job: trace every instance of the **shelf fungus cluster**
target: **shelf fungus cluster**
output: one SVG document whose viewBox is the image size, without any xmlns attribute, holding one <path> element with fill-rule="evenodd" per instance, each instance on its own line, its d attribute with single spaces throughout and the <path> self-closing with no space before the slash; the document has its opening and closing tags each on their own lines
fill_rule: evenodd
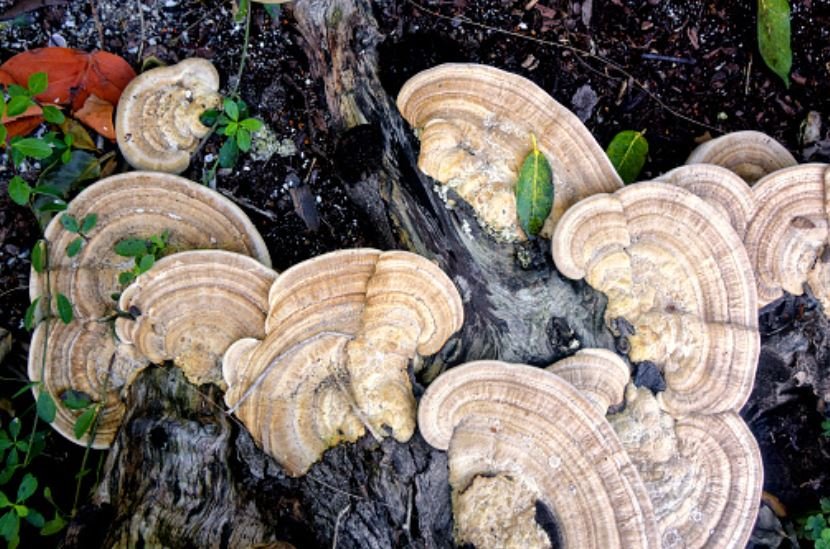
<svg viewBox="0 0 830 549">
<path fill-rule="evenodd" d="M 390 435 L 401 441 L 409 440 L 415 429 L 415 402 L 406 368 L 415 357 L 435 354 L 463 323 L 463 307 L 458 292 L 447 276 L 431 261 L 407 252 L 360 249 L 329 253 L 296 265 L 280 275 L 270 290 L 265 339 L 244 338 L 231 345 L 223 359 L 223 375 L 228 388 L 224 399 L 267 453 L 275 457 L 291 476 L 303 475 L 328 447 L 359 438 L 367 430 L 378 438 Z"/>
<path fill-rule="evenodd" d="M 74 318 L 67 326 L 56 320 L 42 321 L 34 332 L 29 358 L 29 376 L 32 381 L 42 381 L 41 390 L 46 390 L 58 401 L 67 390 L 80 391 L 105 404 L 93 444 L 97 448 L 107 447 L 115 434 L 123 412 L 118 394 L 142 368 L 158 357 L 149 358 L 143 354 L 147 349 L 116 340 L 108 321 L 116 315 L 117 304 L 113 296 L 121 291 L 118 273 L 132 269 L 134 259 L 116 254 L 116 244 L 126 239 L 148 239 L 165 231 L 170 235 L 166 253 L 197 249 L 223 249 L 246 255 L 267 266 L 270 260 L 265 243 L 244 213 L 222 196 L 202 186 L 173 175 L 148 172 L 132 172 L 103 179 L 84 190 L 70 204 L 66 213 L 79 220 L 91 214 L 97 215 L 97 224 L 85 237 L 84 243 L 78 254 L 70 258 L 65 250 L 79 235 L 66 229 L 58 216 L 46 227 L 45 238 L 49 243 L 47 269 L 42 273 L 31 271 L 30 293 L 33 300 L 40 296 L 64 294 L 72 305 Z M 121 328 L 155 351 L 167 325 L 152 320 L 148 323 L 141 321 L 137 330 Z M 86 444 L 87 440 L 77 440 L 72 432 L 77 413 L 59 405 L 57 418 L 52 425 L 61 433 L 77 443 Z M 130 290 L 122 304 L 131 307 L 137 303 L 151 313 L 166 307 L 156 301 L 158 293 L 133 301 L 136 291 Z M 179 265 L 179 260 L 162 261 L 163 265 Z M 188 292 L 187 280 L 176 288 Z M 156 274 L 138 280 L 158 280 Z M 262 311 L 265 307 L 265 293 L 262 294 Z M 166 292 L 153 286 L 152 292 Z M 143 312 L 135 306 L 136 314 Z"/>
<path fill-rule="evenodd" d="M 556 222 L 566 209 L 581 199 L 596 193 L 613 192 L 623 184 L 604 152 L 578 118 L 532 82 L 522 77 L 489 66 L 470 64 L 445 64 L 419 73 L 404 85 L 396 101 L 403 116 L 419 133 L 421 148 L 418 164 L 422 171 L 442 184 L 451 188 L 473 207 L 482 225 L 497 237 L 507 240 L 525 239 L 517 219 L 515 187 L 522 161 L 531 148 L 531 135 L 537 136 L 539 148 L 551 164 L 555 187 L 553 208 L 542 231 L 543 236 L 550 236 Z"/>
<path fill-rule="evenodd" d="M 675 417 L 663 409 L 659 397 L 630 383 L 626 363 L 608 350 L 586 349 L 545 369 L 493 361 L 472 362 L 444 373 L 428 389 L 419 407 L 419 428 L 429 444 L 449 452 L 449 470 L 457 541 L 481 547 L 580 547 L 591 548 L 684 547 L 742 547 L 749 538 L 761 496 L 762 466 L 755 439 L 735 411 L 712 414 L 686 414 Z M 553 516 L 557 528 L 546 530 L 540 527 L 538 506 L 540 502 Z"/>
<path fill-rule="evenodd" d="M 698 146 L 687 159 L 686 164 L 707 164 L 720 166 L 733 172 L 750 184 L 775 171 L 797 165 L 796 160 L 786 148 L 770 136 L 757 131 L 739 131 L 726 134 L 722 136 L 708 141 Z"/>
<path fill-rule="evenodd" d="M 218 72 L 210 62 L 204 59 L 192 58 L 171 66 L 148 70 L 132 80 L 124 90 L 118 104 L 116 119 L 116 136 L 119 147 L 126 160 L 137 169 L 179 173 L 188 167 L 191 155 L 198 145 L 199 141 L 210 129 L 200 122 L 200 115 L 208 109 L 220 107 L 221 97 L 218 92 L 220 82 Z"/>
</svg>

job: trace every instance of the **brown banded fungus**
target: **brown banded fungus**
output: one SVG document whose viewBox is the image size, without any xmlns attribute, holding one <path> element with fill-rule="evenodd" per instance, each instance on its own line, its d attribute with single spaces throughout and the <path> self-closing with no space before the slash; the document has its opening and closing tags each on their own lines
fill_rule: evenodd
<svg viewBox="0 0 830 549">
<path fill-rule="evenodd" d="M 557 375 L 575 387 L 590 401 L 594 404 L 599 412 L 604 415 L 608 412 L 609 407 L 615 407 L 623 402 L 626 386 L 630 378 L 629 368 L 623 360 L 613 352 L 603 349 L 582 349 L 572 356 L 558 361 L 547 368 L 548 371 Z"/>
<path fill-rule="evenodd" d="M 439 376 L 428 388 L 419 406 L 418 425 L 426 441 L 436 448 L 448 451 L 449 469 L 457 541 L 483 547 L 550 547 L 554 542 L 564 547 L 597 548 L 659 547 L 657 524 L 649 497 L 636 469 L 603 413 L 571 385 L 553 373 L 529 366 L 492 361 L 478 361 L 456 367 Z M 556 518 L 560 540 L 551 540 L 534 520 L 536 501 L 544 503 Z"/>
<path fill-rule="evenodd" d="M 825 312 L 830 311 L 830 248 L 828 240 L 830 221 L 830 167 L 826 164 L 804 164 L 775 172 L 760 180 L 752 189 L 756 205 L 756 212 L 748 227 L 744 243 L 754 268 L 757 281 L 759 305 L 763 306 L 782 296 L 784 291 L 794 295 L 802 295 L 804 282 L 808 282 L 816 297 L 822 302 Z"/>
<path fill-rule="evenodd" d="M 126 288 L 118 301 L 121 311 L 136 311 L 137 318 L 123 317 L 116 320 L 116 335 L 122 342 L 135 345 L 138 352 L 156 364 L 172 359 L 193 384 L 214 383 L 222 385 L 221 356 L 234 341 L 246 337 L 263 338 L 269 288 L 278 274 L 250 256 L 219 250 L 198 250 L 177 253 L 163 258 Z"/>
<path fill-rule="evenodd" d="M 147 359 L 137 356 L 132 347 L 116 341 L 109 326 L 101 321 L 115 314 L 116 302 L 112 296 L 122 290 L 118 280 L 119 272 L 131 270 L 134 259 L 116 254 L 115 245 L 126 238 L 146 239 L 165 231 L 169 232 L 168 252 L 196 249 L 224 249 L 252 256 L 265 265 L 271 265 L 268 251 L 261 237 L 245 214 L 226 198 L 200 185 L 174 175 L 149 172 L 132 172 L 103 179 L 84 190 L 70 203 L 66 212 L 79 220 L 94 212 L 99 219 L 78 254 L 70 258 L 64 250 L 78 235 L 65 229 L 58 216 L 49 223 L 44 234 L 48 243 L 48 270 L 41 273 L 32 270 L 30 281 L 31 300 L 43 295 L 65 294 L 72 305 L 75 320 L 66 328 L 55 325 L 49 330 L 47 355 L 43 359 L 42 342 L 32 345 L 30 353 L 30 375 L 32 379 L 43 379 L 47 390 L 57 400 L 63 392 L 72 389 L 82 391 L 99 401 L 106 402 L 105 415 L 120 416 L 117 396 L 136 372 L 147 364 Z M 80 442 L 71 436 L 74 411 L 62 410 L 54 427 L 73 441 Z M 96 446 L 107 446 L 114 432 L 114 428 L 96 436 Z M 45 325 L 40 325 L 37 334 L 46 334 Z"/>
<path fill-rule="evenodd" d="M 209 128 L 201 123 L 200 116 L 205 110 L 219 107 L 222 98 L 217 92 L 220 83 L 218 73 L 213 65 L 205 59 L 191 58 L 171 66 L 151 69 L 134 78 L 123 92 L 119 101 L 116 116 L 116 135 L 119 148 L 126 159 L 134 168 L 175 173 L 183 172 L 189 165 L 191 153 L 195 150 L 201 138 L 208 134 Z"/>
<path fill-rule="evenodd" d="M 737 174 L 748 183 L 752 184 L 764 176 L 780 169 L 796 165 L 796 160 L 788 150 L 773 138 L 763 133 L 755 131 L 740 131 L 726 134 L 722 136 L 708 141 L 698 146 L 686 160 L 686 164 L 714 164 L 725 168 Z"/>
<path fill-rule="evenodd" d="M 515 186 L 522 161 L 529 151 L 531 133 L 537 137 L 539 148 L 551 164 L 555 187 L 553 208 L 541 234 L 550 237 L 555 223 L 567 208 L 581 199 L 596 193 L 613 192 L 623 184 L 604 152 L 578 118 L 530 80 L 489 66 L 470 64 L 444 64 L 417 74 L 404 85 L 397 98 L 397 105 L 403 116 L 418 132 L 421 142 L 419 167 L 426 174 L 452 189 L 473 207 L 482 225 L 498 237 L 508 240 L 520 240 L 525 238 L 518 224 L 515 195 Z"/>
<path fill-rule="evenodd" d="M 740 238 L 744 237 L 747 225 L 754 214 L 754 202 L 751 190 L 747 183 L 732 171 L 712 164 L 692 164 L 676 168 L 660 176 L 657 180 L 684 188 L 702 199 L 721 213 L 730 223 Z"/>
<path fill-rule="evenodd" d="M 242 339 L 230 347 L 223 358 L 223 374 L 229 388 L 224 398 L 260 444 L 294 476 L 303 475 L 326 449 L 343 441 L 354 441 L 368 430 L 379 439 L 389 434 L 401 441 L 409 440 L 415 428 L 415 403 L 407 372 L 408 363 L 418 355 L 434 354 L 463 323 L 463 308 L 459 294 L 447 276 L 431 262 L 412 253 L 357 249 L 330 253 L 296 265 L 278 277 L 271 289 L 265 340 Z"/>
<path fill-rule="evenodd" d="M 637 469 L 649 495 L 659 524 L 663 547 L 744 547 L 751 535 L 760 503 L 763 475 L 760 452 L 754 437 L 736 411 L 708 415 L 694 414 L 675 417 L 662 410 L 658 399 L 647 389 L 629 385 L 626 394 L 626 406 L 623 411 L 608 418 Z"/>
<path fill-rule="evenodd" d="M 661 398 L 672 413 L 713 413 L 739 408 L 747 399 L 752 387 L 760 346 L 757 325 L 757 302 L 754 278 L 743 243 L 725 217 L 698 197 L 679 187 L 652 182 L 631 185 L 611 195 L 604 194 L 587 198 L 566 212 L 557 226 L 553 241 L 553 256 L 559 272 L 573 279 L 585 278 L 590 285 L 608 296 L 606 322 L 621 318 L 633 327 L 634 333 L 628 337 L 631 361 L 652 361 L 662 368 L 668 386 Z"/>
</svg>

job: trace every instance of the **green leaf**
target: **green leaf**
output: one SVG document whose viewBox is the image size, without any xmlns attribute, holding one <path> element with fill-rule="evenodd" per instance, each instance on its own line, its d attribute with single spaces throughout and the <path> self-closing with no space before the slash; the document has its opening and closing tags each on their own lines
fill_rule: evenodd
<svg viewBox="0 0 830 549">
<path fill-rule="evenodd" d="M 0 144 L 4 144 L 6 142 L 7 136 L 8 135 L 7 128 L 1 122 L 0 124 Z M 3 105 L 0 105 L 0 113 L 2 113 L 5 107 L 4 103 Z"/>
<path fill-rule="evenodd" d="M 60 318 L 64 324 L 68 324 L 72 321 L 74 316 L 73 311 L 72 305 L 68 298 L 62 293 L 58 293 L 56 301 L 58 312 Z"/>
<path fill-rule="evenodd" d="M 10 84 L 7 89 L 8 93 L 10 97 L 16 97 L 21 96 L 28 97 L 29 93 L 28 89 L 24 87 L 17 84 Z"/>
<path fill-rule="evenodd" d="M 18 116 L 24 113 L 30 106 L 34 105 L 33 101 L 27 96 L 20 95 L 20 96 L 13 97 L 8 101 L 6 112 L 7 116 L 12 117 Z"/>
<path fill-rule="evenodd" d="M 235 138 L 228 138 L 219 151 L 219 163 L 222 168 L 231 168 L 235 165 L 238 158 L 239 149 Z"/>
<path fill-rule="evenodd" d="M 118 279 L 119 284 L 123 286 L 129 284 L 135 279 L 135 275 L 132 272 L 126 271 L 120 273 Z"/>
<path fill-rule="evenodd" d="M 263 6 L 265 10 L 273 20 L 278 21 L 280 17 L 281 11 L 281 4 L 265 4 Z"/>
<path fill-rule="evenodd" d="M 255 132 L 260 130 L 263 126 L 263 122 L 258 119 L 254 118 L 246 118 L 240 122 L 240 125 L 251 132 Z"/>
<path fill-rule="evenodd" d="M 29 512 L 29 510 L 27 506 L 20 504 L 16 504 L 12 506 L 19 517 L 24 517 L 28 516 Z"/>
<path fill-rule="evenodd" d="M 525 233 L 529 236 L 538 234 L 542 227 L 552 208 L 554 191 L 552 170 L 543 153 L 538 149 L 535 136 L 531 135 L 533 148 L 523 161 L 516 186 L 517 211 L 520 224 Z"/>
<path fill-rule="evenodd" d="M 823 513 L 828 514 L 830 514 L 830 497 L 822 497 L 820 500 L 821 509 Z M 830 419 L 826 421 L 830 422 Z"/>
<path fill-rule="evenodd" d="M 7 496 L 6 496 L 4 492 L 0 491 L 0 508 L 10 507 L 11 503 Z"/>
<path fill-rule="evenodd" d="M 36 491 L 38 482 L 35 476 L 30 473 L 26 473 L 26 474 L 21 481 L 17 494 L 17 503 L 23 503 Z"/>
<path fill-rule="evenodd" d="M 225 98 L 223 104 L 223 109 L 226 115 L 232 120 L 237 122 L 239 115 L 239 109 L 237 105 L 233 100 L 229 98 Z"/>
<path fill-rule="evenodd" d="M 78 150 L 72 150 L 70 154 L 70 162 L 63 164 L 58 164 L 46 169 L 39 179 L 39 185 L 47 185 L 53 188 L 62 190 L 64 199 L 73 190 L 86 181 L 94 180 L 100 178 L 100 164 L 98 158 L 89 152 Z"/>
<path fill-rule="evenodd" d="M 155 261 L 155 257 L 149 254 L 141 257 L 137 264 L 139 273 L 143 273 L 150 269 L 154 265 Z"/>
<path fill-rule="evenodd" d="M 85 242 L 83 238 L 79 236 L 72 241 L 66 248 L 66 255 L 71 258 L 77 255 L 81 250 Z"/>
<path fill-rule="evenodd" d="M 64 196 L 64 192 L 60 189 L 56 187 L 48 185 L 38 185 L 32 189 L 32 194 L 42 195 L 56 197 L 60 198 Z"/>
<path fill-rule="evenodd" d="M 45 525 L 45 520 L 42 514 L 37 511 L 33 509 L 29 509 L 29 513 L 26 517 L 26 521 L 36 528 L 41 528 Z"/>
<path fill-rule="evenodd" d="M 60 218 L 61 225 L 68 231 L 72 233 L 79 233 L 80 229 L 79 223 L 75 217 L 69 214 L 63 214 Z"/>
<path fill-rule="evenodd" d="M 8 186 L 8 193 L 13 202 L 19 205 L 24 206 L 28 205 L 32 190 L 29 184 L 19 176 L 15 175 L 10 179 Z"/>
<path fill-rule="evenodd" d="M 34 327 L 36 322 L 36 315 L 38 307 L 41 297 L 36 297 L 27 308 L 24 315 L 24 327 L 27 331 L 31 331 Z"/>
<path fill-rule="evenodd" d="M 757 33 L 760 53 L 767 66 L 783 80 L 787 89 L 790 85 L 789 75 L 792 65 L 790 9 L 789 0 L 758 0 Z"/>
<path fill-rule="evenodd" d="M 238 10 L 234 17 L 236 22 L 242 22 L 245 18 L 250 7 L 250 0 L 239 0 Z"/>
<path fill-rule="evenodd" d="M 96 213 L 91 213 L 84 217 L 82 221 L 81 226 L 80 232 L 83 234 L 87 234 L 97 225 L 98 217 Z"/>
<path fill-rule="evenodd" d="M 235 136 L 239 128 L 239 124 L 236 122 L 231 121 L 224 129 L 224 133 L 225 135 L 230 137 Z"/>
<path fill-rule="evenodd" d="M 56 405 L 50 394 L 44 390 L 38 392 L 37 405 L 36 405 L 38 416 L 47 423 L 51 423 L 54 421 L 56 414 Z"/>
<path fill-rule="evenodd" d="M 826 519 L 820 514 L 816 514 L 808 517 L 805 524 L 805 531 L 811 540 L 816 540 L 820 539 L 822 530 L 827 527 Z"/>
<path fill-rule="evenodd" d="M 10 423 L 8 429 L 9 429 L 9 433 L 14 440 L 16 440 L 20 433 L 22 424 L 20 418 L 14 418 Z"/>
<path fill-rule="evenodd" d="M 32 250 L 31 257 L 32 268 L 38 273 L 43 273 L 46 267 L 47 257 L 47 248 L 45 239 L 40 239 L 35 244 Z"/>
<path fill-rule="evenodd" d="M 249 131 L 241 127 L 237 132 L 237 136 L 238 146 L 241 151 L 246 152 L 250 151 L 251 145 L 251 135 Z"/>
<path fill-rule="evenodd" d="M 40 212 L 59 212 L 67 210 L 67 203 L 63 200 L 50 197 L 48 201 L 42 202 L 38 202 L 36 205 L 37 210 Z"/>
<path fill-rule="evenodd" d="M 44 140 L 37 138 L 24 138 L 11 144 L 12 149 L 17 151 L 25 156 L 37 159 L 45 159 L 52 155 L 52 149 Z"/>
<path fill-rule="evenodd" d="M 145 239 L 135 238 L 125 238 L 117 243 L 114 248 L 116 253 L 124 257 L 137 257 L 142 256 L 148 253 L 147 241 Z"/>
<path fill-rule="evenodd" d="M 90 396 L 84 392 L 72 389 L 67 389 L 61 393 L 60 397 L 63 405 L 72 410 L 80 410 L 89 407 L 92 402 L 92 400 Z"/>
<path fill-rule="evenodd" d="M 11 479 L 14 474 L 16 467 L 14 466 L 8 466 L 1 471 L 0 472 L 0 485 L 5 485 Z M 16 455 L 16 450 L 13 450 L 15 453 Z"/>
<path fill-rule="evenodd" d="M 19 464 L 19 455 L 16 449 L 12 448 L 7 457 L 6 462 L 7 467 L 14 468 Z"/>
<path fill-rule="evenodd" d="M 19 518 L 14 510 L 8 510 L 0 519 L 0 536 L 4 537 L 9 542 L 18 537 L 19 527 Z"/>
<path fill-rule="evenodd" d="M 81 414 L 76 420 L 74 426 L 74 434 L 77 439 L 81 439 L 89 430 L 96 415 L 97 411 L 97 407 L 90 407 Z"/>
<path fill-rule="evenodd" d="M 219 116 L 219 112 L 215 109 L 208 109 L 203 112 L 200 116 L 200 121 L 203 125 L 208 127 L 213 126 L 213 124 L 217 122 Z"/>
<path fill-rule="evenodd" d="M 61 531 L 66 526 L 66 522 L 56 511 L 54 518 L 46 522 L 42 529 L 40 531 L 40 536 L 48 536 L 53 535 Z"/>
<path fill-rule="evenodd" d="M 65 120 L 65 116 L 60 109 L 52 105 L 42 105 L 42 113 L 45 120 L 50 123 L 55 124 L 62 124 Z"/>
<path fill-rule="evenodd" d="M 46 72 L 37 72 L 30 75 L 28 79 L 27 86 L 30 93 L 34 96 L 44 92 L 48 86 L 48 78 Z"/>
<path fill-rule="evenodd" d="M 636 181 L 646 160 L 649 148 L 643 133 L 631 130 L 625 130 L 614 136 L 606 151 L 611 162 L 624 183 L 628 184 Z"/>
</svg>

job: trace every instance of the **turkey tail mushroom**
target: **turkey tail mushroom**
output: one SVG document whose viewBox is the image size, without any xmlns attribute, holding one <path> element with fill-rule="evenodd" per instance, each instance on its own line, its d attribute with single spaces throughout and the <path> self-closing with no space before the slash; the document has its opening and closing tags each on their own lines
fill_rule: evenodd
<svg viewBox="0 0 830 549">
<path fill-rule="evenodd" d="M 790 152 L 776 140 L 766 134 L 755 131 L 740 131 L 729 133 L 701 144 L 688 157 L 685 164 L 713 164 L 728 169 L 739 176 L 751 185 L 763 177 L 780 169 L 795 166 L 797 162 Z"/>
</svg>

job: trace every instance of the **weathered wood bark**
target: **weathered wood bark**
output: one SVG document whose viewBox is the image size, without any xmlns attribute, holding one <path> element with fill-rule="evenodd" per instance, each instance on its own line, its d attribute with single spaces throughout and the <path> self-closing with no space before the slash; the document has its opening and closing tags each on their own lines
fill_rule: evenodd
<svg viewBox="0 0 830 549">
<path fill-rule="evenodd" d="M 285 540 L 298 546 L 385 547 L 452 547 L 452 518 L 445 455 L 428 447 L 418 434 L 408 444 L 367 439 L 333 449 L 303 479 L 287 479 L 276 463 L 257 449 L 245 431 L 223 415 L 219 390 L 194 389 L 173 368 L 146 371 L 130 390 L 128 417 L 107 460 L 105 476 L 90 505 L 74 523 L 64 544 L 69 547 L 162 545 L 172 547 L 242 546 Z M 311 73 L 319 79 L 331 114 L 332 130 L 343 137 L 340 144 L 348 149 L 350 131 L 374 137 L 376 147 L 367 147 L 367 139 L 360 139 L 364 162 L 338 170 L 354 201 L 364 210 L 383 243 L 407 249 L 436 260 L 455 282 L 464 298 L 466 321 L 463 329 L 430 364 L 429 375 L 436 375 L 443 367 L 482 357 L 544 365 L 583 346 L 613 346 L 614 340 L 603 324 L 604 300 L 584 284 L 563 280 L 553 268 L 546 240 L 520 246 L 499 243 L 482 232 L 468 207 L 462 206 L 449 210 L 433 188 L 433 183 L 417 170 L 417 143 L 379 79 L 377 47 L 381 39 L 370 0 L 306 0 L 293 5 L 293 13 L 309 59 Z"/>
</svg>

